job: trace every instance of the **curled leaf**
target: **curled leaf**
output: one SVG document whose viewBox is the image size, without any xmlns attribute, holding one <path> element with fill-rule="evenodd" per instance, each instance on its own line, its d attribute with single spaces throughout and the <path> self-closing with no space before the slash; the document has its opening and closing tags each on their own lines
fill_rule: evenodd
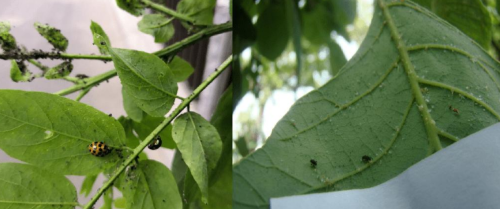
<svg viewBox="0 0 500 209">
<path fill-rule="evenodd" d="M 11 60 L 11 68 L 10 75 L 11 79 L 15 82 L 22 82 L 31 81 L 32 79 L 32 73 L 29 71 L 24 63 L 25 62 L 19 61 Z"/>
<path fill-rule="evenodd" d="M 67 61 L 64 62 L 58 65 L 47 70 L 44 76 L 47 79 L 58 79 L 67 76 L 72 72 L 73 68 L 73 66 L 71 62 Z"/>
<path fill-rule="evenodd" d="M 42 35 L 45 39 L 47 39 L 52 46 L 56 49 L 61 51 L 65 51 L 68 45 L 68 41 L 64 35 L 63 35 L 59 29 L 53 27 L 48 25 L 49 24 L 42 24 L 38 22 L 37 21 L 34 25 L 37 30 L 41 36 Z"/>
<path fill-rule="evenodd" d="M 9 33 L 11 27 L 9 22 L 0 22 L 0 45 L 5 52 L 13 51 L 13 50 L 17 49 L 16 41 L 14 37 Z"/>
</svg>

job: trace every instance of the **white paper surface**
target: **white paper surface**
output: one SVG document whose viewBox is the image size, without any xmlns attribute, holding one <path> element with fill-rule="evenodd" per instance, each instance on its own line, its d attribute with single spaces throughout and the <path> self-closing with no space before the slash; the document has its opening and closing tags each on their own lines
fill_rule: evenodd
<svg viewBox="0 0 500 209">
<path fill-rule="evenodd" d="M 332 209 L 336 208 L 349 209 L 386 209 L 390 208 L 405 209 L 423 208 L 428 209 L 463 209 L 500 208 L 500 122 L 461 140 L 414 165 L 396 177 L 382 184 L 372 188 L 305 195 L 276 198 L 271 198 L 271 209 L 303 209 L 307 208 L 318 209 Z"/>
</svg>

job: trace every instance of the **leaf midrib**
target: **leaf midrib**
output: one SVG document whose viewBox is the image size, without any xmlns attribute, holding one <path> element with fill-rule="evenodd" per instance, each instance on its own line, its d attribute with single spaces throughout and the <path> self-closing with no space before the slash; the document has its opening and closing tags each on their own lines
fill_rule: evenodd
<svg viewBox="0 0 500 209">
<path fill-rule="evenodd" d="M 407 74 L 410 85 L 412 91 L 419 108 L 421 115 L 426 131 L 431 149 L 431 153 L 441 150 L 442 146 L 440 141 L 438 135 L 436 124 L 430 113 L 424 98 L 420 89 L 418 78 L 413 65 L 410 59 L 405 42 L 402 40 L 401 35 L 398 30 L 393 20 L 388 8 L 382 0 L 378 1 L 380 7 L 383 11 L 384 16 L 388 26 L 391 33 L 392 38 L 395 42 L 397 48 L 404 68 Z"/>
</svg>

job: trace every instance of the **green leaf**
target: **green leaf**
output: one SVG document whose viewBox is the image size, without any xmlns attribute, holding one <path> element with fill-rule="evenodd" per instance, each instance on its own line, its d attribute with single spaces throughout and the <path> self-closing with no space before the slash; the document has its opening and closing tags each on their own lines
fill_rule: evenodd
<svg viewBox="0 0 500 209">
<path fill-rule="evenodd" d="M 125 132 L 126 138 L 126 145 L 131 148 L 134 148 L 139 145 L 139 140 L 137 136 L 133 133 L 133 125 L 132 120 L 121 116 L 118 120 L 122 126 Z"/>
<path fill-rule="evenodd" d="M 123 86 L 122 91 L 123 102 L 124 108 L 128 116 L 133 120 L 137 122 L 139 122 L 143 119 L 144 115 L 144 113 L 142 109 L 136 104 L 133 97 L 129 95 Z"/>
<path fill-rule="evenodd" d="M 177 10 L 179 13 L 187 15 L 189 17 L 193 18 L 194 21 L 193 24 L 198 25 L 210 25 L 213 23 L 214 9 L 216 4 L 216 0 L 181 0 L 177 5 Z"/>
<path fill-rule="evenodd" d="M 11 65 L 10 78 L 15 82 L 22 82 L 31 81 L 32 79 L 32 73 L 29 71 L 23 61 L 19 62 L 18 62 L 14 60 L 11 60 Z"/>
<path fill-rule="evenodd" d="M 162 117 L 169 111 L 173 104 L 177 93 L 177 84 L 173 78 L 173 74 L 171 70 L 161 59 L 154 55 L 140 51 L 112 48 L 110 51 L 117 72 L 124 88 L 129 94 L 140 108 L 149 115 L 156 117 Z"/>
<path fill-rule="evenodd" d="M 20 209 L 24 208 L 51 209 L 51 208 L 72 209 L 78 206 L 76 189 L 70 181 L 63 176 L 31 165 L 15 163 L 0 163 L 0 191 L 0 208 Z"/>
<path fill-rule="evenodd" d="M 182 207 L 181 197 L 176 185 L 175 179 L 169 169 L 164 165 L 158 162 L 150 160 L 145 161 L 141 161 L 137 169 L 135 170 L 131 170 L 126 174 L 121 176 L 123 187 L 121 188 L 127 204 L 127 209 L 155 209 L 166 208 L 181 209 Z"/>
<path fill-rule="evenodd" d="M 116 0 L 117 5 L 122 9 L 135 16 L 139 16 L 143 14 L 145 8 L 143 4 L 142 4 L 140 0 Z"/>
<path fill-rule="evenodd" d="M 109 54 L 109 47 L 111 47 L 111 43 L 107 35 L 99 24 L 93 21 L 91 21 L 91 25 L 90 28 L 92 32 L 93 36 L 94 46 L 95 44 L 98 48 L 101 54 Z"/>
<path fill-rule="evenodd" d="M 65 51 L 68 45 L 68 40 L 62 34 L 60 30 L 48 25 L 49 24 L 42 24 L 38 22 L 35 22 L 34 25 L 37 30 L 41 36 L 42 35 L 45 39 L 47 39 L 52 46 L 56 49 L 61 51 Z"/>
<path fill-rule="evenodd" d="M 286 47 L 290 36 L 289 31 L 287 25 L 287 21 L 286 17 L 285 8 L 282 4 L 277 3 L 273 1 L 269 3 L 269 6 L 260 14 L 256 24 L 257 33 L 257 37 L 256 41 L 255 46 L 259 53 L 265 57 L 270 60 L 274 60 L 281 55 L 283 51 Z"/>
<path fill-rule="evenodd" d="M 410 1 L 380 1 L 375 2 L 375 11 L 368 34 L 356 54 L 340 71 L 334 79 L 298 100 L 278 123 L 264 146 L 242 160 L 233 168 L 233 208 L 268 208 L 270 198 L 311 193 L 372 187 L 393 178 L 415 163 L 440 150 L 447 144 L 458 140 L 500 121 L 500 64 L 475 42 L 457 29 L 422 7 Z M 317 160 L 317 166 L 311 166 L 310 159 Z"/>
<path fill-rule="evenodd" d="M 81 187 L 80 194 L 83 194 L 86 198 L 89 195 L 92 190 L 94 184 L 97 178 L 97 175 L 87 175 L 84 180 Z"/>
<path fill-rule="evenodd" d="M 300 73 L 302 66 L 302 55 L 301 32 L 301 26 L 298 8 L 297 2 L 295 1 L 285 1 L 285 8 L 288 21 L 287 22 L 289 31 L 291 35 L 295 54 L 296 64 L 296 71 L 295 75 L 296 75 L 298 81 L 297 84 L 300 85 L 301 77 L 301 73 Z"/>
<path fill-rule="evenodd" d="M 73 66 L 71 62 L 69 61 L 64 61 L 64 62 L 54 67 L 47 70 L 44 76 L 47 79 L 58 79 L 67 76 L 72 72 L 73 68 Z"/>
<path fill-rule="evenodd" d="M 55 95 L 41 92 L 30 92 L 15 90 L 0 90 L 0 148 L 12 157 L 44 168 L 58 173 L 70 175 L 89 175 L 96 174 L 113 165 L 120 160 L 115 151 L 104 157 L 93 156 L 88 150 L 87 146 L 95 141 L 103 141 L 106 145 L 115 149 L 119 149 L 125 145 L 125 135 L 122 127 L 116 120 L 88 105 Z"/>
<path fill-rule="evenodd" d="M 17 49 L 17 46 L 15 38 L 9 33 L 11 27 L 9 22 L 1 22 L 0 20 L 0 45 L 5 52 L 9 52 Z"/>
<path fill-rule="evenodd" d="M 347 61 L 342 50 L 338 44 L 333 40 L 329 40 L 328 43 L 329 53 L 330 71 L 333 76 L 337 75 L 340 69 L 344 66 Z"/>
<path fill-rule="evenodd" d="M 175 18 L 168 18 L 161 14 L 148 14 L 143 16 L 142 20 L 138 23 L 138 27 L 141 32 L 155 36 L 155 43 L 164 43 L 169 41 L 173 37 L 175 30 L 172 21 Z"/>
<path fill-rule="evenodd" d="M 125 198 L 123 197 L 121 197 L 114 200 L 114 206 L 117 208 L 126 208 L 126 204 L 127 202 Z"/>
<path fill-rule="evenodd" d="M 232 110 L 231 112 L 233 97 L 232 85 L 230 85 L 219 100 L 218 104 L 210 122 L 217 130 L 223 143 L 223 148 L 221 156 L 216 167 L 210 175 L 209 184 L 209 204 L 206 205 L 202 204 L 202 208 L 207 209 L 232 209 L 232 184 L 233 186 L 232 176 Z"/>
<path fill-rule="evenodd" d="M 173 125 L 173 138 L 177 145 L 178 150 L 180 151 L 185 162 L 199 187 L 202 194 L 202 201 L 207 204 L 208 198 L 208 186 L 209 174 L 216 166 L 222 151 L 222 143 L 219 135 L 214 126 L 213 126 L 200 115 L 192 112 L 188 112 L 183 114 L 176 119 Z"/>
<path fill-rule="evenodd" d="M 179 187 L 179 191 L 183 191 L 183 184 L 184 178 L 186 174 L 187 169 L 188 169 L 182 158 L 182 157 L 181 153 L 177 150 L 176 149 L 172 163 L 172 172 L 175 179 Z M 180 187 L 181 185 L 182 183 L 182 187 Z"/>
<path fill-rule="evenodd" d="M 148 115 L 146 115 L 141 122 L 138 122 L 134 121 L 133 124 L 133 128 L 138 135 L 141 140 L 143 140 L 158 126 L 166 119 L 163 117 L 152 117 Z M 172 126 L 168 124 L 159 134 L 162 140 L 162 147 L 172 149 L 174 149 L 176 146 L 173 140 L 172 135 Z"/>
<path fill-rule="evenodd" d="M 235 2 L 234 6 L 235 14 L 233 17 L 233 22 L 238 23 L 233 25 L 233 54 L 239 54 L 246 48 L 252 45 L 255 41 L 257 36 L 255 28 L 249 16 L 242 7 L 241 4 L 244 2 L 240 0 Z"/>
<path fill-rule="evenodd" d="M 174 76 L 174 80 L 177 82 L 181 82 L 187 79 L 194 71 L 194 69 L 189 62 L 186 61 L 178 56 L 175 56 L 173 59 L 168 65 L 172 71 Z"/>
<path fill-rule="evenodd" d="M 112 209 L 113 201 L 113 189 L 107 189 L 104 194 L 103 196 L 104 202 L 104 203 L 101 207 L 100 209 Z"/>
<path fill-rule="evenodd" d="M 239 137 L 235 142 L 236 147 L 240 155 L 243 157 L 247 156 L 249 154 L 249 150 L 247 144 L 247 143 L 244 137 Z"/>
<path fill-rule="evenodd" d="M 434 0 L 432 3 L 432 9 L 436 14 L 456 27 L 466 34 L 478 43 L 485 49 L 489 49 L 490 43 L 492 39 L 492 25 L 490 15 L 488 11 L 481 1 L 482 0 L 470 0 L 466 1 L 460 0 L 440 0 L 438 1 Z"/>
</svg>

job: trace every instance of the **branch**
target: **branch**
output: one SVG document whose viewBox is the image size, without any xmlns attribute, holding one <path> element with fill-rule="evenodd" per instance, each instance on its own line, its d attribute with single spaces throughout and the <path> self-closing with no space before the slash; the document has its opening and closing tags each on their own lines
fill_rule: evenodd
<svg viewBox="0 0 500 209">
<path fill-rule="evenodd" d="M 168 8 L 161 5 L 148 0 L 141 0 L 146 6 L 157 11 L 162 12 L 176 18 L 180 20 L 186 21 L 191 23 L 195 22 L 193 21 L 195 20 L 188 16 L 177 12 L 173 10 Z"/>
<path fill-rule="evenodd" d="M 111 56 L 107 55 L 88 55 L 76 54 L 62 53 L 58 51 L 47 52 L 40 50 L 33 50 L 29 52 L 22 52 L 16 51 L 8 52 L 1 54 L 0 55 L 0 59 L 8 60 L 11 59 L 21 60 L 38 59 L 61 59 L 65 60 L 74 59 L 84 59 L 95 60 L 112 61 Z"/>
<path fill-rule="evenodd" d="M 184 39 L 169 46 L 154 53 L 156 55 L 160 57 L 168 56 L 176 54 L 180 50 L 197 42 L 205 38 L 218 34 L 232 30 L 232 23 L 228 21 L 228 23 L 212 26 L 205 29 L 195 34 Z M 104 73 L 84 80 L 85 82 L 81 84 L 78 84 L 68 88 L 55 93 L 57 95 L 63 96 L 98 84 L 113 77 L 117 75 L 116 71 L 114 69 Z"/>
<path fill-rule="evenodd" d="M 118 177 L 125 169 L 143 150 L 155 137 L 157 135 L 179 115 L 182 110 L 187 106 L 213 81 L 227 68 L 232 61 L 232 56 L 230 56 L 216 69 L 217 70 L 213 73 L 195 89 L 191 95 L 184 100 L 182 102 L 169 116 L 144 139 L 133 151 L 133 152 L 109 179 L 98 191 L 85 206 L 84 209 L 88 209 L 92 208 L 95 203 L 102 195 L 113 183 Z"/>
</svg>

